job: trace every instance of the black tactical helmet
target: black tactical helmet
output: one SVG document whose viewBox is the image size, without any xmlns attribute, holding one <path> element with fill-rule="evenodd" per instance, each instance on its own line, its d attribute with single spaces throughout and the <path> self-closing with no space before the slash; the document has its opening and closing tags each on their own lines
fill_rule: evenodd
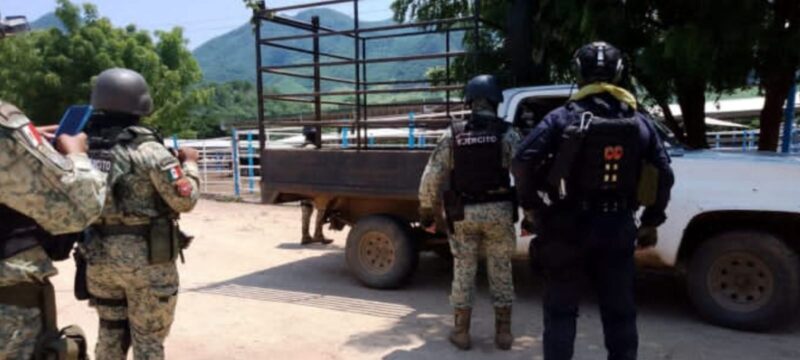
<svg viewBox="0 0 800 360">
<path fill-rule="evenodd" d="M 95 109 L 103 110 L 108 112 L 130 114 L 140 116 L 144 116 L 148 115 L 152 112 L 153 104 L 146 81 L 140 74 L 130 69 L 118 68 L 113 68 L 104 71 L 98 75 L 91 94 L 91 104 Z"/>
<path fill-rule="evenodd" d="M 493 75 L 478 75 L 471 79 L 466 86 L 464 92 L 464 100 L 467 105 L 471 105 L 474 100 L 479 98 L 483 98 L 487 100 L 491 103 L 496 106 L 503 102 L 504 99 L 502 91 L 496 79 Z"/>
<path fill-rule="evenodd" d="M 618 83 L 621 79 L 624 67 L 621 51 L 617 48 L 610 44 L 602 41 L 597 41 L 583 46 L 574 52 L 573 59 L 573 69 L 579 85 L 583 85 L 596 82 L 601 82 Z"/>
</svg>

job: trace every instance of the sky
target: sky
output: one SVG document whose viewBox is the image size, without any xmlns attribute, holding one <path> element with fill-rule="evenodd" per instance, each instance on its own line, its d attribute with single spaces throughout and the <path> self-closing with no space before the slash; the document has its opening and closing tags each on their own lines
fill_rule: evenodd
<svg viewBox="0 0 800 360">
<path fill-rule="evenodd" d="M 189 39 L 189 48 L 193 49 L 210 39 L 223 34 L 247 22 L 251 13 L 240 0 L 71 0 L 75 3 L 91 2 L 97 5 L 101 16 L 108 17 L 116 26 L 124 26 L 132 23 L 143 29 L 152 30 L 167 30 L 177 26 L 183 27 L 185 36 Z M 0 12 L 3 16 L 14 15 L 26 15 L 29 21 L 34 21 L 43 15 L 54 10 L 56 6 L 56 0 L 0 0 Z M 382 20 L 392 16 L 389 6 L 392 0 L 359 0 L 360 16 L 362 20 Z M 313 0 L 266 0 L 267 7 L 276 7 L 288 5 L 308 3 Z M 330 6 L 346 14 L 352 14 L 352 3 Z M 288 12 L 288 16 L 296 12 Z"/>
</svg>

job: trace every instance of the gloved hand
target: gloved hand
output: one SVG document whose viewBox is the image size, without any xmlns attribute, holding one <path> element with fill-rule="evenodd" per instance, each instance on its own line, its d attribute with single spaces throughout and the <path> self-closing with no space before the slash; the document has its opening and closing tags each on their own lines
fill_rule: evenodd
<svg viewBox="0 0 800 360">
<path fill-rule="evenodd" d="M 521 227 L 521 236 L 528 236 L 534 234 L 538 231 L 538 226 L 539 226 L 537 218 L 532 210 L 525 210 L 523 219 L 520 225 Z"/>
<path fill-rule="evenodd" d="M 420 221 L 420 225 L 424 228 L 428 228 L 435 223 L 435 218 L 434 211 L 432 208 L 422 207 L 419 209 Z"/>
<path fill-rule="evenodd" d="M 637 238 L 637 247 L 640 249 L 644 249 L 653 247 L 657 244 L 658 238 L 658 232 L 656 226 L 642 226 L 638 229 Z"/>
</svg>

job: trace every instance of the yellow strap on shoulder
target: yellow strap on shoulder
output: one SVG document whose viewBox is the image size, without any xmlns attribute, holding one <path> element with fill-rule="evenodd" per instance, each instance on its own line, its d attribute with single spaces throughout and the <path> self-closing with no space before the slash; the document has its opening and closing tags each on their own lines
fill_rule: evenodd
<svg viewBox="0 0 800 360">
<path fill-rule="evenodd" d="M 620 101 L 625 103 L 635 110 L 637 107 L 637 101 L 633 94 L 621 87 L 608 83 L 601 82 L 599 83 L 594 83 L 583 86 L 579 91 L 571 96 L 570 100 L 576 101 L 584 98 L 588 96 L 603 93 L 608 93 L 610 94 Z"/>
</svg>

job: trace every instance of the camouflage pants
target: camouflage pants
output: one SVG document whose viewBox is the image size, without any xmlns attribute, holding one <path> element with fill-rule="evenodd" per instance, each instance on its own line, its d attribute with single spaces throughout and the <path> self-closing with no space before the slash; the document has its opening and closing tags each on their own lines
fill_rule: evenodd
<svg viewBox="0 0 800 360">
<path fill-rule="evenodd" d="M 87 272 L 88 289 L 92 296 L 103 299 L 120 300 L 125 299 L 128 304 L 103 304 L 101 299 L 95 305 L 101 321 L 95 355 L 96 360 L 125 360 L 127 355 L 128 333 L 132 338 L 134 359 L 139 360 L 164 359 L 165 355 L 163 343 L 168 334 L 173 321 L 179 284 L 177 269 L 174 263 L 134 267 L 119 265 L 89 265 Z M 126 320 L 130 323 L 128 328 L 104 326 L 103 323 L 119 323 Z"/>
<path fill-rule="evenodd" d="M 302 217 L 301 221 L 302 227 L 302 236 L 306 237 L 310 236 L 310 222 L 314 208 L 314 203 L 309 200 L 302 200 L 300 204 L 302 213 Z M 323 237 L 322 227 L 324 218 L 323 217 L 324 210 L 317 210 L 315 221 L 314 238 L 319 238 Z"/>
<path fill-rule="evenodd" d="M 36 341 L 42 327 L 42 322 L 39 309 L 34 309 L 5 305 L 0 305 L 0 360 L 28 360 L 32 358 Z"/>
<path fill-rule="evenodd" d="M 513 224 L 508 220 L 504 221 L 500 220 L 494 222 L 486 221 L 471 221 L 467 220 L 454 223 L 455 234 L 450 237 L 450 245 L 454 260 L 452 290 L 450 298 L 451 304 L 454 308 L 467 308 L 472 306 L 480 245 L 482 241 L 486 250 L 488 277 L 494 307 L 502 307 L 511 306 L 514 292 L 512 277 L 511 256 L 514 250 L 515 236 Z"/>
</svg>

